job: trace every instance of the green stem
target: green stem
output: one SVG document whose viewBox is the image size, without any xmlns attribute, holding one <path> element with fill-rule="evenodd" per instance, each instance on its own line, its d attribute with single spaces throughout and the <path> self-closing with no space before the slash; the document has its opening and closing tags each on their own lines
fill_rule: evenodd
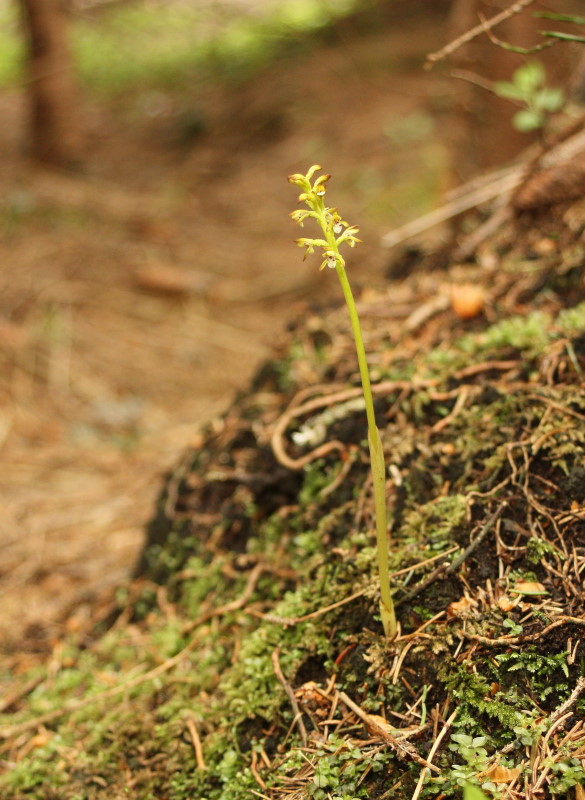
<svg viewBox="0 0 585 800">
<path fill-rule="evenodd" d="M 337 273 L 348 310 L 357 353 L 360 375 L 363 389 L 368 427 L 370 434 L 376 427 L 373 401 L 368 366 L 358 313 L 353 295 L 345 269 L 342 265 L 338 264 L 336 268 Z"/>
<path fill-rule="evenodd" d="M 353 294 L 343 264 L 337 264 L 336 269 L 349 313 L 356 349 L 366 409 L 368 428 L 368 435 L 374 494 L 376 525 L 377 556 L 380 579 L 381 601 L 380 608 L 382 621 L 386 637 L 393 638 L 396 634 L 397 628 L 394 607 L 390 587 L 388 547 L 385 466 L 383 450 L 379 432 L 376 425 L 369 373 L 359 318 Z"/>
</svg>

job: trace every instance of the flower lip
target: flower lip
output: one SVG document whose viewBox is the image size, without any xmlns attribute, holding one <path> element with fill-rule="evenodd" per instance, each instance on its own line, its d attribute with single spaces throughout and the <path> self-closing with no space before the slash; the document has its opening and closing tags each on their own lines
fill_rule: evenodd
<svg viewBox="0 0 585 800">
<path fill-rule="evenodd" d="M 323 260 L 320 266 L 320 271 L 326 267 L 333 269 L 339 265 L 343 265 L 343 260 L 339 253 L 332 250 L 323 250 Z"/>
</svg>

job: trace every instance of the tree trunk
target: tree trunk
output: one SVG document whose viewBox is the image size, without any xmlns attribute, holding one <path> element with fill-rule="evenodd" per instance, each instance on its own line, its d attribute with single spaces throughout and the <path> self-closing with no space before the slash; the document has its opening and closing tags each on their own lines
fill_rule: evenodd
<svg viewBox="0 0 585 800">
<path fill-rule="evenodd" d="M 82 135 L 79 121 L 77 90 L 73 75 L 71 57 L 67 39 L 66 18 L 62 0 L 20 0 L 24 30 L 27 36 L 29 77 L 30 135 L 30 152 L 35 160 L 58 167 L 75 167 L 80 161 Z"/>
</svg>

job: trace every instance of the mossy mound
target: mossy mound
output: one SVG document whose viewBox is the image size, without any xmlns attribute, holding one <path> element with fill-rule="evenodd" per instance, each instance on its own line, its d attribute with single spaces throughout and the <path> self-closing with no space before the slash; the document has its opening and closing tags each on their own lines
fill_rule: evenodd
<svg viewBox="0 0 585 800">
<path fill-rule="evenodd" d="M 376 411 L 387 461 L 393 586 L 401 629 L 396 641 L 385 641 L 377 614 L 379 592 L 372 527 L 373 504 L 363 413 L 345 309 L 310 317 L 294 329 L 281 355 L 261 370 L 252 386 L 168 479 L 135 582 L 120 591 L 118 618 L 82 642 L 75 635 L 57 644 L 47 664 L 22 673 L 2 715 L 4 774 L 0 787 L 5 798 L 118 798 L 324 800 L 459 797 L 465 780 L 482 785 L 489 797 L 580 797 L 585 779 L 584 587 L 585 561 L 585 329 L 583 228 L 574 212 L 542 221 L 519 220 L 485 245 L 476 265 L 467 266 L 466 279 L 485 284 L 488 301 L 484 315 L 464 323 L 435 298 L 444 273 L 428 273 L 428 260 L 404 283 L 363 296 L 361 312 L 375 377 Z"/>
</svg>

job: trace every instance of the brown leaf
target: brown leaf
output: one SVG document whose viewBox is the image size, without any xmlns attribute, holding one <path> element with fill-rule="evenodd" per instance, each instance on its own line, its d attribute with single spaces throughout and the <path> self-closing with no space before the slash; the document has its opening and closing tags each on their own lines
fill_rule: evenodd
<svg viewBox="0 0 585 800">
<path fill-rule="evenodd" d="M 508 595 L 502 595 L 498 600 L 497 604 L 499 609 L 505 613 L 508 612 L 517 606 L 520 598 L 511 599 Z"/>
<path fill-rule="evenodd" d="M 485 772 L 485 776 L 495 783 L 510 783 L 518 777 L 521 771 L 521 767 L 508 768 L 498 764 L 492 767 Z"/>
<path fill-rule="evenodd" d="M 450 618 L 453 618 L 469 616 L 477 606 L 477 602 L 468 597 L 464 596 L 460 600 L 452 602 L 448 607 L 447 613 Z"/>
<path fill-rule="evenodd" d="M 510 589 L 511 593 L 527 596 L 537 596 L 544 595 L 548 593 L 545 587 L 541 583 L 534 581 L 517 581 L 514 587 Z"/>
</svg>

